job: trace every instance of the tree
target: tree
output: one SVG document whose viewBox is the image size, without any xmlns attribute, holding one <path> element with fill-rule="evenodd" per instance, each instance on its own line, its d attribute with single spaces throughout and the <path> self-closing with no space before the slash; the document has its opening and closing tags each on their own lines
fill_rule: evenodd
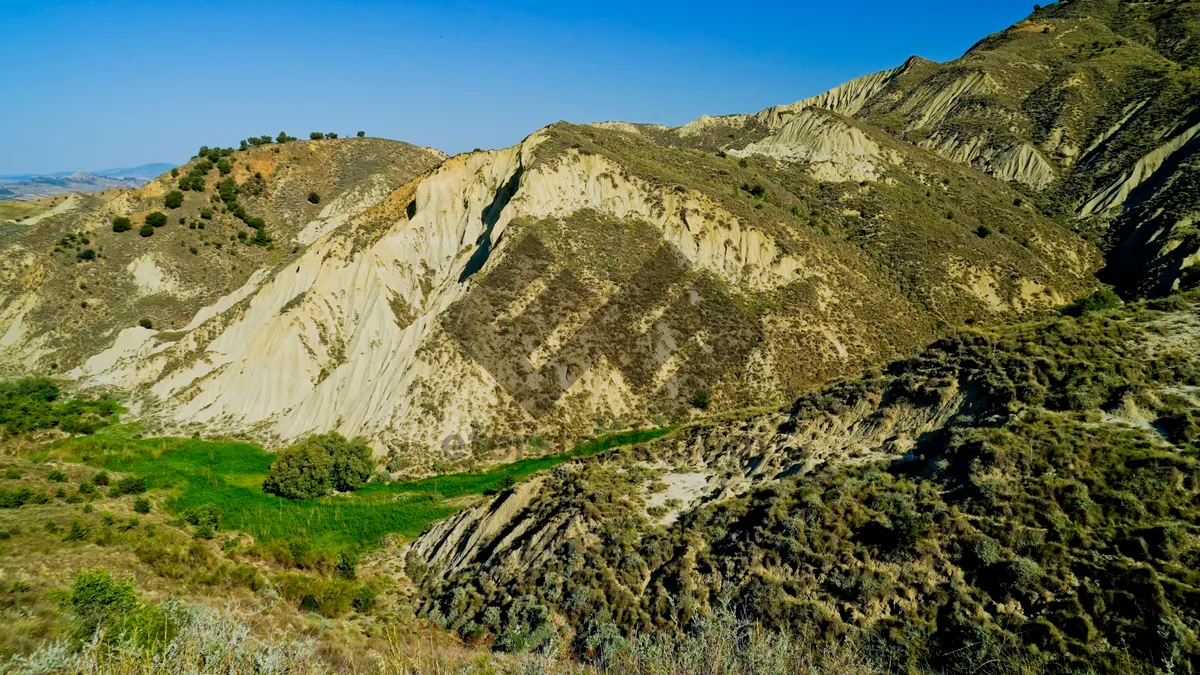
<svg viewBox="0 0 1200 675">
<path fill-rule="evenodd" d="M 297 444 L 281 450 L 272 464 L 262 487 L 264 492 L 290 499 L 306 499 L 318 497 L 329 493 L 332 489 L 331 475 L 332 459 L 322 446 L 309 442 L 313 439 L 307 439 Z"/>
<path fill-rule="evenodd" d="M 226 158 L 221 158 L 216 164 L 217 167 L 221 175 L 225 175 L 229 174 L 232 170 L 232 165 Z"/>
<path fill-rule="evenodd" d="M 306 499 L 318 497 L 334 491 L 352 491 L 365 484 L 374 466 L 370 446 L 362 439 L 348 440 L 336 432 L 311 436 L 280 451 L 271 467 L 267 478 L 263 484 L 263 491 L 291 499 Z"/>
<path fill-rule="evenodd" d="M 358 131 L 357 133 L 357 137 L 361 138 L 365 137 L 365 132 L 363 131 Z"/>
<path fill-rule="evenodd" d="M 308 195 L 308 201 L 313 204 L 320 204 L 320 197 L 318 193 L 314 191 L 310 191 Z"/>
<path fill-rule="evenodd" d="M 339 134 L 335 133 L 326 133 L 326 135 L 325 135 L 327 139 L 337 139 Z"/>
<path fill-rule="evenodd" d="M 325 435 L 326 447 L 333 459 L 332 476 L 333 487 L 337 490 L 346 492 L 355 490 L 367 482 L 374 467 L 374 463 L 371 449 L 364 439 L 359 438 L 349 441 L 337 433 Z"/>
<path fill-rule="evenodd" d="M 221 200 L 228 204 L 233 203 L 236 199 L 237 191 L 237 187 L 236 183 L 232 177 L 228 177 L 218 182 L 217 187 Z"/>
<path fill-rule="evenodd" d="M 153 227 L 163 227 L 167 222 L 167 216 L 161 212 L 155 211 L 147 215 L 145 219 L 145 223 Z"/>
<path fill-rule="evenodd" d="M 164 204 L 167 208 L 174 209 L 178 208 L 182 205 L 184 198 L 183 192 L 176 190 L 168 193 L 164 198 Z"/>
<path fill-rule="evenodd" d="M 112 231 L 118 233 L 129 231 L 132 227 L 131 221 L 128 217 L 120 216 L 113 219 L 112 226 Z"/>
<path fill-rule="evenodd" d="M 310 132 L 310 140 L 321 140 L 325 138 L 324 134 L 320 132 Z"/>
<path fill-rule="evenodd" d="M 1120 306 L 1122 302 L 1121 298 L 1111 289 L 1101 289 L 1088 296 L 1076 300 L 1062 310 L 1064 314 L 1072 316 L 1088 316 L 1102 313 Z"/>
<path fill-rule="evenodd" d="M 139 234 L 143 237 L 149 237 L 153 235 L 155 228 L 152 226 L 147 224 L 142 226 L 139 230 Z"/>
</svg>

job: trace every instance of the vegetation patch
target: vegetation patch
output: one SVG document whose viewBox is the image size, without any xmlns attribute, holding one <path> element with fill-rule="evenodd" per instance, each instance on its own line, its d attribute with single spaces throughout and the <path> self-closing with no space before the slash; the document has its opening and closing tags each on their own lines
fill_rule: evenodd
<svg viewBox="0 0 1200 675">
<path fill-rule="evenodd" d="M 173 438 L 136 439 L 120 431 L 56 443 L 35 457 L 83 462 L 110 471 L 125 473 L 144 479 L 146 489 L 171 491 L 166 507 L 177 514 L 214 504 L 222 510 L 221 529 L 245 531 L 261 541 L 307 540 L 313 547 L 344 548 L 373 547 L 385 536 L 394 533 L 409 540 L 419 535 L 433 522 L 448 517 L 467 505 L 461 498 L 482 495 L 569 460 L 624 445 L 648 441 L 666 434 L 667 428 L 628 431 L 592 439 L 562 454 L 522 460 L 498 466 L 486 472 L 442 475 L 409 482 L 371 482 L 351 494 L 304 499 L 288 499 L 262 491 L 276 455 L 249 443 Z"/>
</svg>

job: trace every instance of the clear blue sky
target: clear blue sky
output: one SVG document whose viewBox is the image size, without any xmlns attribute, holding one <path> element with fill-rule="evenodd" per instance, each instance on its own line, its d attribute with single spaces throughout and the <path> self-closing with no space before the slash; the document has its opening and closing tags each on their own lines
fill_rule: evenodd
<svg viewBox="0 0 1200 675">
<path fill-rule="evenodd" d="M 318 2 L 270 3 L 178 0 L 158 3 L 0 0 L 0 50 L 5 96 L 0 101 L 0 174 L 103 168 L 185 160 L 201 145 L 230 145 L 247 136 L 285 131 L 302 137 L 315 130 L 396 138 L 453 152 L 511 145 L 543 125 L 562 119 L 581 122 L 615 119 L 678 125 L 701 115 L 751 111 L 813 95 L 852 77 L 894 66 L 913 53 L 939 61 L 955 58 L 981 38 L 1028 15 L 1033 5 L 1025 0 L 917 0 L 842 0 L 815 2 L 669 2 L 614 0 L 603 2 Z"/>
</svg>

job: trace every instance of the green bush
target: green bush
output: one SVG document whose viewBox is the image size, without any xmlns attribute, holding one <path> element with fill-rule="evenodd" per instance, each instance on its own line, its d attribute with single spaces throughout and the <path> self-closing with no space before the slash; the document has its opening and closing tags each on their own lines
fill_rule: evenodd
<svg viewBox="0 0 1200 675">
<path fill-rule="evenodd" d="M 139 234 L 143 237 L 150 237 L 154 234 L 155 228 L 148 224 L 142 226 L 139 230 Z"/>
<path fill-rule="evenodd" d="M 63 536 L 63 541 L 82 541 L 88 536 L 90 529 L 88 525 L 78 520 L 72 520 L 67 533 Z"/>
<path fill-rule="evenodd" d="M 102 644 L 114 646 L 130 646 L 145 649 L 160 649 L 178 633 L 178 627 L 157 607 L 140 603 L 130 582 L 119 583 L 114 581 L 105 569 L 95 569 L 77 574 L 69 595 L 61 602 L 72 618 L 71 634 L 79 645 L 99 637 Z"/>
<path fill-rule="evenodd" d="M 324 139 L 325 135 L 320 132 L 310 132 L 310 140 L 319 140 Z"/>
<path fill-rule="evenodd" d="M 55 482 L 66 482 L 68 478 L 66 473 L 61 470 L 57 469 L 52 469 L 47 475 L 48 480 Z"/>
<path fill-rule="evenodd" d="M 148 499 L 144 497 L 139 497 L 135 499 L 132 507 L 134 512 L 140 514 L 148 514 L 151 509 L 150 503 Z"/>
<path fill-rule="evenodd" d="M 109 490 L 110 497 L 119 497 L 125 495 L 145 493 L 147 486 L 145 477 L 132 475 L 121 478 Z"/>
<path fill-rule="evenodd" d="M 310 437 L 280 451 L 272 465 L 263 486 L 265 492 L 291 499 L 308 499 L 328 494 L 333 491 L 352 491 L 366 483 L 374 466 L 370 446 L 362 439 L 348 440 L 335 432 Z"/>
<path fill-rule="evenodd" d="M 353 608 L 356 612 L 363 613 L 370 611 L 375 605 L 377 597 L 376 591 L 371 587 L 367 585 L 362 585 L 355 590 L 352 603 Z"/>
<path fill-rule="evenodd" d="M 361 138 L 365 137 L 365 132 L 363 131 L 358 131 L 356 135 L 357 135 L 357 137 Z"/>
<path fill-rule="evenodd" d="M 1119 296 L 1110 289 L 1100 289 L 1090 295 L 1076 300 L 1062 310 L 1064 314 L 1077 317 L 1094 315 L 1103 313 L 1116 308 L 1123 304 Z"/>
<path fill-rule="evenodd" d="M 90 261 L 96 259 L 96 253 L 94 249 L 90 248 L 86 248 L 77 253 L 77 259 L 81 261 Z"/>
<path fill-rule="evenodd" d="M 313 204 L 318 204 L 321 200 L 319 195 L 316 191 L 311 191 L 308 195 L 308 201 Z"/>
<path fill-rule="evenodd" d="M 151 320 L 147 318 L 143 318 L 138 321 L 138 325 L 143 328 L 149 329 L 153 329 L 153 324 Z"/>
<path fill-rule="evenodd" d="M 183 205 L 184 196 L 182 192 L 177 189 L 166 194 L 164 198 L 164 204 L 167 208 L 174 209 L 178 208 Z"/>
<path fill-rule="evenodd" d="M 986 225 L 979 225 L 976 231 L 977 236 L 981 238 L 986 238 L 992 234 L 992 231 L 990 227 Z"/>
<path fill-rule="evenodd" d="M 113 219 L 112 226 L 112 231 L 118 233 L 129 231 L 132 227 L 131 221 L 128 217 L 120 216 Z"/>
<path fill-rule="evenodd" d="M 219 181 L 217 185 L 218 192 L 220 199 L 228 205 L 232 205 L 236 201 L 237 189 L 237 185 L 232 177 L 227 177 Z"/>
<path fill-rule="evenodd" d="M 209 526 L 215 530 L 220 529 L 221 523 L 224 517 L 224 513 L 222 509 L 215 504 L 210 503 L 187 510 L 182 515 L 182 519 L 186 522 L 194 526 Z"/>
<path fill-rule="evenodd" d="M 153 227 L 161 227 L 167 224 L 167 216 L 161 212 L 155 211 L 147 215 L 145 219 L 145 223 Z"/>
<path fill-rule="evenodd" d="M 228 175 L 232 170 L 232 164 L 226 159 L 222 157 L 216 164 L 218 170 L 221 175 Z"/>
<path fill-rule="evenodd" d="M 357 577 L 357 568 L 359 560 L 357 554 L 351 551 L 345 551 L 338 554 L 337 560 L 335 566 L 335 570 L 340 577 L 347 580 L 355 580 Z"/>
</svg>

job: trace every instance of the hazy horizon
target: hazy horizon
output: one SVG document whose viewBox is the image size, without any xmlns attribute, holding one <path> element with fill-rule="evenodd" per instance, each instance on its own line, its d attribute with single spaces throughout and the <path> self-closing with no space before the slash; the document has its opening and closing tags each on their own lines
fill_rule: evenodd
<svg viewBox="0 0 1200 675">
<path fill-rule="evenodd" d="M 9 2 L 0 18 L 0 59 L 13 65 L 9 88 L 24 93 L 16 104 L 0 108 L 0 121 L 7 133 L 0 159 L 0 175 L 37 174 L 186 161 L 202 145 L 236 145 L 240 138 L 284 131 L 305 139 L 311 130 L 392 138 L 453 153 L 511 145 L 538 128 L 559 120 L 582 122 L 617 120 L 678 125 L 700 116 L 748 112 L 810 96 L 858 76 L 898 65 L 911 54 L 943 62 L 958 56 L 981 38 L 1027 16 L 1031 3 L 1003 0 L 978 6 L 940 0 L 901 5 L 875 1 L 804 6 L 769 3 L 735 9 L 713 3 L 607 4 L 588 13 L 554 3 L 519 3 L 498 7 L 469 2 L 423 3 L 214 3 L 188 7 L 115 2 L 70 2 L 38 7 Z"/>
</svg>

